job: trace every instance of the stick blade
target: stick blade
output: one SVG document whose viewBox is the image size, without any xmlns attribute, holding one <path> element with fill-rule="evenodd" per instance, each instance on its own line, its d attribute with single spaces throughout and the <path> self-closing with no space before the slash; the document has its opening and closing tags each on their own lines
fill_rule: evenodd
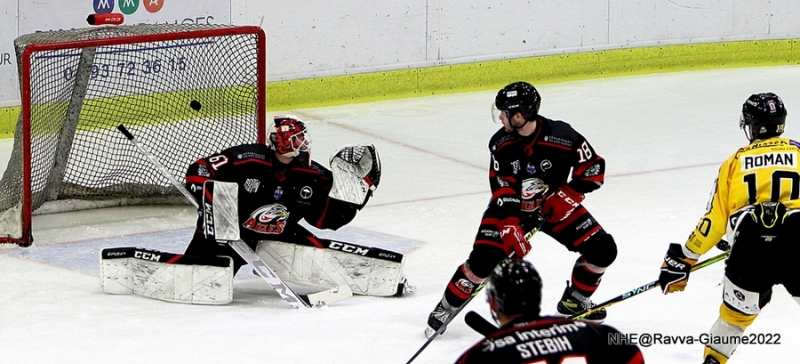
<svg viewBox="0 0 800 364">
<path fill-rule="evenodd" d="M 314 307 L 316 308 L 325 306 L 342 301 L 353 296 L 352 291 L 349 286 L 343 285 L 338 286 L 321 290 L 317 287 L 311 288 L 306 288 L 293 284 L 287 282 L 303 301 L 307 303 L 309 307 Z"/>
<path fill-rule="evenodd" d="M 464 320 L 466 324 L 471 328 L 482 335 L 487 337 L 497 332 L 499 329 L 475 311 L 470 311 L 465 314 Z"/>
</svg>

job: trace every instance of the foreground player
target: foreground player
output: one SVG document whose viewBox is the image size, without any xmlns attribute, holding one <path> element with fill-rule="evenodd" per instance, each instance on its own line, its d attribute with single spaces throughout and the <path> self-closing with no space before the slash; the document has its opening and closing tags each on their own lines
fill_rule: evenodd
<svg viewBox="0 0 800 364">
<path fill-rule="evenodd" d="M 540 307 L 542 283 L 539 274 L 529 262 L 522 260 L 505 260 L 499 264 L 490 277 L 487 289 L 488 301 L 494 318 L 500 325 L 500 330 L 486 338 L 471 348 L 458 359 L 457 364 L 484 363 L 574 363 L 631 364 L 644 363 L 643 355 L 636 345 L 610 345 L 612 335 L 620 334 L 617 330 L 609 326 L 557 317 L 540 317 Z"/>
<path fill-rule="evenodd" d="M 348 251 L 347 247 L 356 247 L 377 252 L 381 249 L 363 247 L 319 238 L 298 223 L 302 220 L 319 229 L 338 229 L 351 221 L 359 210 L 365 206 L 374 188 L 378 186 L 381 172 L 378 154 L 373 145 L 344 147 L 331 158 L 332 172 L 310 158 L 309 149 L 311 141 L 304 122 L 293 116 L 276 116 L 269 135 L 269 145 L 255 144 L 240 145 L 198 160 L 189 167 L 186 176 L 186 187 L 198 200 L 202 202 L 205 182 L 211 180 L 237 183 L 239 187 L 238 209 L 242 240 L 255 250 L 259 241 L 275 241 L 316 248 Z M 193 237 L 184 255 L 213 257 L 221 255 L 233 257 L 235 274 L 244 262 L 229 245 L 218 243 L 204 236 L 204 221 L 200 217 Z M 383 296 L 402 295 L 407 287 L 403 276 L 391 287 L 378 288 L 377 282 L 352 288 L 354 293 Z M 289 251 L 293 254 L 298 250 L 289 246 Z M 377 272 L 375 267 L 369 274 Z"/>
<path fill-rule="evenodd" d="M 661 268 L 660 283 L 664 294 L 684 290 L 692 266 L 728 232 L 728 241 L 733 243 L 726 267 L 720 316 L 711 328 L 710 335 L 723 338 L 723 343 L 713 343 L 705 347 L 703 364 L 726 363 L 738 345 L 738 340 L 771 298 L 773 285 L 782 284 L 795 300 L 800 304 L 800 279 L 795 268 L 795 259 L 800 253 L 800 245 L 796 242 L 800 233 L 800 216 L 795 209 L 800 208 L 800 143 L 780 137 L 783 132 L 787 113 L 782 100 L 773 93 L 752 94 L 743 105 L 740 126 L 751 143 L 735 152 L 721 167 L 706 212 L 684 245 L 674 243 L 670 245 Z"/>
<path fill-rule="evenodd" d="M 446 289 L 442 298 L 428 318 L 426 336 L 431 337 L 486 279 L 498 263 L 513 254 L 517 258 L 523 258 L 531 248 L 525 234 L 538 228 L 572 251 L 581 253 L 574 265 L 571 278 L 556 309 L 561 315 L 573 315 L 594 306 L 589 297 L 595 292 L 606 269 L 616 258 L 617 248 L 614 240 L 581 204 L 586 193 L 596 190 L 603 184 L 605 161 L 594 150 L 585 138 L 565 122 L 549 119 L 538 114 L 541 99 L 537 90 L 527 82 L 515 82 L 498 91 L 492 117 L 503 124 L 503 128 L 494 134 L 489 143 L 491 158 L 489 177 L 492 197 L 481 221 L 472 251 L 467 261 L 457 268 Z M 602 308 L 585 318 L 601 323 L 607 315 Z"/>
</svg>

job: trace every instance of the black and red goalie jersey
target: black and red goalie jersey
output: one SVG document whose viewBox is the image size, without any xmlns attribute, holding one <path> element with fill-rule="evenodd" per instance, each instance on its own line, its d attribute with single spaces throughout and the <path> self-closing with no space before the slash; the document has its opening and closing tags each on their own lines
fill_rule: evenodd
<svg viewBox="0 0 800 364">
<path fill-rule="evenodd" d="M 322 247 L 314 236 L 297 223 L 302 219 L 319 229 L 338 229 L 351 221 L 362 206 L 330 198 L 329 193 L 332 187 L 332 172 L 311 159 L 308 152 L 300 152 L 287 163 L 279 161 L 275 152 L 266 145 L 258 144 L 246 144 L 233 147 L 216 154 L 198 160 L 189 167 L 186 176 L 186 188 L 201 202 L 204 181 L 211 180 L 237 183 L 239 188 L 238 208 L 241 238 L 251 245 L 262 239 L 284 241 L 299 244 Z M 199 235 L 202 235 L 202 219 L 198 219 Z M 195 233 L 195 239 L 200 237 Z"/>
<path fill-rule="evenodd" d="M 643 355 L 637 345 L 627 344 L 617 345 L 608 343 L 620 341 L 609 340 L 609 335 L 618 335 L 619 331 L 609 326 L 574 320 L 568 318 L 548 317 L 536 318 L 533 322 L 521 317 L 505 325 L 496 333 L 487 337 L 472 347 L 457 360 L 457 364 L 501 363 L 508 364 L 640 364 L 644 363 Z"/>
<path fill-rule="evenodd" d="M 599 156 L 584 137 L 565 122 L 546 118 L 538 114 L 536 117 L 539 124 L 534 133 L 528 136 L 521 136 L 515 132 L 508 132 L 501 128 L 490 140 L 491 163 L 489 172 L 492 200 L 484 214 L 482 225 L 510 225 L 519 220 L 518 224 L 529 230 L 539 225 L 542 217 L 540 208 L 545 197 L 565 185 L 581 195 L 598 189 L 604 183 L 605 160 Z"/>
</svg>

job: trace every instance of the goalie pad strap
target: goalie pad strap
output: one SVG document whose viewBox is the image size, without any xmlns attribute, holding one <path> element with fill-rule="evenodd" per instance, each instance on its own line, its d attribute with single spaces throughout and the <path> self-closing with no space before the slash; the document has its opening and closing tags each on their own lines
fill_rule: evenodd
<svg viewBox="0 0 800 364">
<path fill-rule="evenodd" d="M 363 256 L 364 257 L 398 263 L 402 263 L 404 258 L 403 254 L 379 248 L 362 246 L 357 244 L 328 240 L 322 240 L 318 241 L 323 245 L 324 248 L 336 251 L 340 251 L 345 253 Z"/>
<path fill-rule="evenodd" d="M 174 254 L 139 248 L 111 248 L 102 250 L 100 255 L 101 283 L 103 291 L 113 294 L 135 294 L 150 298 L 173 302 L 200 304 L 226 304 L 232 302 L 233 272 L 233 263 L 231 258 L 222 256 L 205 258 Z"/>
<path fill-rule="evenodd" d="M 101 251 L 101 259 L 109 259 L 132 258 L 141 259 L 147 261 L 159 262 L 169 264 L 192 265 L 205 265 L 219 267 L 228 267 L 230 258 L 222 256 L 211 257 L 191 256 L 162 252 L 154 250 L 141 248 L 123 247 L 118 248 L 106 248 Z"/>
</svg>

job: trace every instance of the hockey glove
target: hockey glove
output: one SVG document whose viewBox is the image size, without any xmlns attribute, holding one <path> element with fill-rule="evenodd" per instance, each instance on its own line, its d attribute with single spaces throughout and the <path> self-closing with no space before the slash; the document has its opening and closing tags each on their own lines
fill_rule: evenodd
<svg viewBox="0 0 800 364">
<path fill-rule="evenodd" d="M 505 225 L 501 227 L 500 233 L 505 249 L 509 254 L 513 251 L 515 254 L 514 259 L 521 259 L 530 251 L 531 247 L 530 243 L 525 239 L 525 235 L 522 228 L 518 225 Z"/>
<path fill-rule="evenodd" d="M 359 145 L 355 146 L 346 146 L 342 148 L 331 157 L 330 161 L 333 177 L 333 185 L 329 197 L 355 204 L 363 207 L 380 182 L 381 172 L 381 167 L 379 155 L 373 145 Z"/>
<path fill-rule="evenodd" d="M 584 195 L 573 190 L 568 184 L 564 184 L 564 185 L 545 198 L 542 210 L 543 216 L 549 216 L 546 222 L 553 224 L 564 220 L 572 213 L 574 209 L 578 207 L 585 197 Z"/>
<path fill-rule="evenodd" d="M 678 291 L 683 291 L 687 283 L 692 266 L 697 262 L 697 258 L 691 258 L 686 256 L 681 245 L 676 243 L 671 243 L 662 263 L 660 276 L 659 277 L 659 282 L 663 293 L 666 294 Z"/>
</svg>

